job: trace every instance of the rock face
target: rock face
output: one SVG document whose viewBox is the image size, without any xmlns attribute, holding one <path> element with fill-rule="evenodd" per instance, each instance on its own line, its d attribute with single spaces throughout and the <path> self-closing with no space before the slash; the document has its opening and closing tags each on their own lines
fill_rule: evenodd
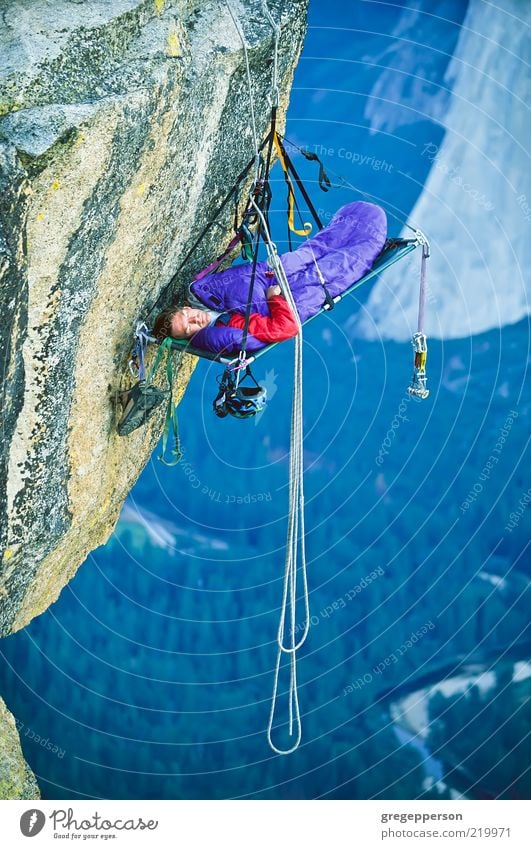
<svg viewBox="0 0 531 849">
<path fill-rule="evenodd" d="M 432 164 L 430 174 L 409 220 L 427 233 L 432 245 L 426 315 L 427 335 L 439 338 L 462 338 L 521 320 L 530 313 L 529 265 L 531 261 L 529 230 L 531 219 L 531 188 L 529 173 L 527 100 L 531 82 L 528 33 L 531 20 L 531 6 L 516 0 L 508 0 L 494 9 L 479 0 L 470 0 L 455 52 L 446 72 L 445 83 L 453 89 L 447 106 L 447 91 L 432 97 L 429 82 L 415 102 L 415 118 L 428 112 L 443 123 L 446 135 L 440 147 L 432 141 L 419 150 L 419 155 Z M 405 341 L 416 329 L 418 298 L 417 258 L 414 263 L 399 263 L 373 287 L 365 309 L 351 325 L 352 331 L 369 339 L 386 338 Z M 409 77 L 419 66 L 411 67 L 411 53 L 400 50 L 405 73 L 383 72 L 381 85 L 373 94 L 372 103 L 379 105 L 378 94 L 401 103 L 418 88 L 418 79 Z M 395 132 L 398 109 L 377 121 L 372 106 L 372 127 Z M 416 31 L 405 33 L 415 40 L 422 40 Z M 394 89 L 385 84 L 390 75 L 395 79 Z M 424 68 L 421 77 L 430 77 Z"/>
<path fill-rule="evenodd" d="M 34 774 L 24 760 L 15 720 L 0 697 L 0 799 L 40 799 L 40 794 Z"/>
<path fill-rule="evenodd" d="M 222 0 L 113 0 L 3 0 L 0 35 L 0 277 L 2 392 L 2 464 L 0 468 L 0 634 L 20 629 L 52 603 L 91 549 L 107 541 L 124 500 L 160 436 L 162 414 L 126 439 L 116 435 L 115 392 L 125 385 L 134 324 L 150 309 L 230 185 L 253 153 L 242 42 Z M 266 132 L 269 113 L 266 99 L 271 80 L 272 34 L 258 0 L 232 0 L 232 8 L 242 23 L 248 45 L 259 135 Z M 275 20 L 281 24 L 279 71 L 282 115 L 305 30 L 306 0 L 277 0 L 268 5 Z M 220 227 L 214 228 L 187 266 L 181 283 L 211 258 L 231 228 L 232 209 Z M 186 356 L 177 362 L 176 401 L 181 397 L 196 361 Z"/>
</svg>

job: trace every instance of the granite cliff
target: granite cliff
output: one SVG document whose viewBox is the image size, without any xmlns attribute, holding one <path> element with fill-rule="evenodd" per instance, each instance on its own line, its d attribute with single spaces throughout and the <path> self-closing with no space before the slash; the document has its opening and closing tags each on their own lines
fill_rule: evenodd
<svg viewBox="0 0 531 849">
<path fill-rule="evenodd" d="M 134 324 L 153 304 L 226 191 L 253 152 L 243 47 L 223 0 L 82 0 L 3 0 L 0 18 L 0 360 L 2 364 L 2 440 L 0 474 L 0 635 L 21 629 L 54 601 L 90 551 L 109 539 L 124 500 L 160 437 L 162 413 L 126 439 L 116 435 L 116 392 L 125 386 Z M 260 135 L 267 130 L 273 37 L 259 0 L 231 0 L 245 31 Z M 268 7 L 281 28 L 279 63 L 282 122 L 294 69 L 305 33 L 307 0 L 272 0 Z M 186 270 L 189 275 L 206 263 L 230 231 L 232 210 L 220 227 L 213 228 Z M 196 362 L 192 357 L 176 355 L 175 402 L 180 399 Z"/>
<path fill-rule="evenodd" d="M 91 549 L 106 542 L 125 498 L 160 436 L 160 417 L 125 440 L 116 435 L 112 396 L 125 378 L 134 323 L 154 301 L 252 151 L 246 82 L 240 41 L 224 2 L 121 0 L 112 4 L 9 0 L 2 13 L 3 68 L 0 72 L 2 225 L 0 251 L 2 294 L 3 433 L 1 479 L 1 634 L 19 630 L 53 601 Z M 232 5 L 244 24 L 251 62 L 260 131 L 267 128 L 266 95 L 270 84 L 272 37 L 257 0 Z M 282 23 L 280 70 L 285 94 L 300 50 L 305 24 L 305 0 L 284 0 L 270 6 L 274 18 Z M 216 227 L 188 268 L 199 268 L 225 237 Z M 187 358 L 179 365 L 178 401 L 194 364 Z"/>
</svg>

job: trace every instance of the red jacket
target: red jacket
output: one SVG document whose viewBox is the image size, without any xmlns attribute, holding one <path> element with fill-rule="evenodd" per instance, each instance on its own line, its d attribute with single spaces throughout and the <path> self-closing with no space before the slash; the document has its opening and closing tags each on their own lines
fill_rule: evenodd
<svg viewBox="0 0 531 849">
<path fill-rule="evenodd" d="M 270 315 L 264 316 L 258 313 L 251 314 L 249 322 L 249 333 L 259 340 L 268 343 L 283 341 L 295 336 L 298 331 L 297 324 L 289 306 L 282 295 L 273 295 L 268 300 Z M 228 326 L 244 329 L 245 317 L 238 313 L 234 313 L 228 322 Z"/>
</svg>

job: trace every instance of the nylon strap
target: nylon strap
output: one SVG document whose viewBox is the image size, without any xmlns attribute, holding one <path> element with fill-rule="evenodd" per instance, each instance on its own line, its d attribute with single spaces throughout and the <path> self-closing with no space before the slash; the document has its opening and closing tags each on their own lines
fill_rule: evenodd
<svg viewBox="0 0 531 849">
<path fill-rule="evenodd" d="M 172 342 L 171 337 L 166 337 L 160 344 L 154 361 L 150 369 L 146 378 L 146 385 L 150 384 L 166 352 L 170 355 Z"/>
<path fill-rule="evenodd" d="M 284 161 L 288 170 L 295 180 L 298 187 L 319 230 L 323 230 L 323 224 L 307 191 L 302 180 L 295 168 L 285 148 L 277 134 L 278 141 L 282 151 Z"/>
<path fill-rule="evenodd" d="M 162 439 L 162 448 L 161 453 L 158 458 L 163 464 L 170 467 L 178 464 L 182 458 L 182 452 L 180 446 L 176 408 L 172 398 L 173 378 L 173 373 L 171 353 L 170 347 L 168 348 L 167 355 L 167 365 L 166 363 L 167 376 L 170 392 L 166 413 L 164 428 Z M 170 431 L 173 428 L 174 444 L 171 450 L 169 459 L 165 458 Z"/>
<path fill-rule="evenodd" d="M 237 177 L 233 186 L 225 196 L 212 217 L 202 230 L 197 238 L 164 288 L 162 289 L 147 316 L 151 315 L 157 306 L 163 299 L 166 293 L 175 286 L 181 271 L 206 235 L 213 224 L 218 218 L 229 202 L 237 193 L 241 184 L 248 175 L 255 163 L 254 155 Z M 259 147 L 260 152 L 265 147 L 269 140 L 269 133 Z"/>
<path fill-rule="evenodd" d="M 311 233 L 312 225 L 306 222 L 303 223 L 303 229 L 296 229 L 294 222 L 294 208 L 295 196 L 293 187 L 287 164 L 285 158 L 285 152 L 278 138 L 278 136 L 275 132 L 274 141 L 275 146 L 284 175 L 288 190 L 288 224 L 289 230 L 297 235 L 303 236 L 307 236 Z"/>
<path fill-rule="evenodd" d="M 166 353 L 166 373 L 170 393 L 166 410 L 165 420 L 162 441 L 162 449 L 161 454 L 158 459 L 166 466 L 173 466 L 179 463 L 182 458 L 182 454 L 180 446 L 176 408 L 173 402 L 172 392 L 173 384 L 172 347 L 172 341 L 171 337 L 166 337 L 160 344 L 154 361 L 146 378 L 146 385 L 150 384 Z M 165 458 L 170 431 L 173 428 L 174 440 L 174 445 L 170 453 L 171 460 Z"/>
<path fill-rule="evenodd" d="M 243 223 L 240 228 L 242 248 L 241 249 L 241 257 L 247 262 L 251 262 L 253 257 L 253 236 L 247 225 Z"/>
<path fill-rule="evenodd" d="M 303 148 L 299 150 L 308 161 L 317 161 L 319 164 L 319 171 L 318 180 L 320 189 L 324 192 L 327 192 L 333 186 L 327 174 L 323 163 L 318 155 Z"/>
<path fill-rule="evenodd" d="M 224 250 L 214 261 L 197 273 L 194 278 L 194 282 L 198 281 L 209 274 L 213 273 L 223 261 L 232 251 L 241 240 L 242 238 L 241 234 L 238 232 L 230 241 Z"/>
<path fill-rule="evenodd" d="M 287 185 L 288 185 L 288 237 L 290 230 L 301 236 L 308 238 L 309 232 L 294 229 L 292 225 L 293 217 L 293 208 L 296 207 L 299 218 L 302 223 L 302 216 L 293 190 L 293 186 L 289 174 L 289 158 L 278 136 L 275 136 L 275 143 L 284 172 Z M 329 310 L 334 308 L 334 301 L 329 291 L 312 249 L 312 255 L 317 275 L 324 292 L 325 298 L 325 302 Z M 309 198 L 298 175 L 295 176 L 298 180 L 298 184 L 301 188 L 310 207 L 311 205 Z M 315 211 L 312 207 L 315 220 L 319 227 L 323 227 Z M 311 232 L 311 224 L 304 223 L 304 228 L 309 227 Z M 291 236 L 288 239 L 291 251 Z"/>
</svg>

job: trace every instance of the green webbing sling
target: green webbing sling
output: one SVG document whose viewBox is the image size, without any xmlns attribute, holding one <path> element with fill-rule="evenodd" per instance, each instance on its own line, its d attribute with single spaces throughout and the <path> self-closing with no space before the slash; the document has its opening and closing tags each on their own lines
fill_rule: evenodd
<svg viewBox="0 0 531 849">
<path fill-rule="evenodd" d="M 166 372 L 169 389 L 169 397 L 166 411 L 164 427 L 162 439 L 162 451 L 158 458 L 165 466 L 173 466 L 178 464 L 182 458 L 178 430 L 178 423 L 176 411 L 176 406 L 173 402 L 172 391 L 173 384 L 172 347 L 172 341 L 171 337 L 166 337 L 160 345 L 153 364 L 150 369 L 146 379 L 146 385 L 151 382 L 166 352 Z M 174 440 L 174 445 L 170 452 L 170 459 L 165 458 L 170 431 L 173 428 Z"/>
</svg>

